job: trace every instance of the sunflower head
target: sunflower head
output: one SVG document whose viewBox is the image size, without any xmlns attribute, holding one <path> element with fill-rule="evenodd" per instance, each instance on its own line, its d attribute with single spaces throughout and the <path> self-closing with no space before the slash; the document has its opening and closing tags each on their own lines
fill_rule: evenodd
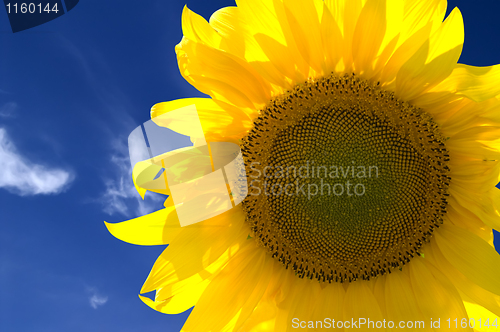
<svg viewBox="0 0 500 332">
<path fill-rule="evenodd" d="M 251 192 L 242 205 L 247 214 L 247 221 L 261 244 L 287 268 L 292 268 L 301 277 L 313 277 L 321 281 L 353 281 L 359 278 L 367 280 L 405 264 L 416 254 L 432 234 L 433 229 L 443 222 L 443 215 L 446 211 L 446 198 L 449 181 L 448 152 L 437 126 L 427 113 L 395 98 L 394 93 L 386 92 L 375 86 L 352 75 L 340 77 L 331 76 L 311 81 L 272 101 L 254 121 L 254 126 L 244 139 L 242 145 L 251 179 Z"/>
</svg>

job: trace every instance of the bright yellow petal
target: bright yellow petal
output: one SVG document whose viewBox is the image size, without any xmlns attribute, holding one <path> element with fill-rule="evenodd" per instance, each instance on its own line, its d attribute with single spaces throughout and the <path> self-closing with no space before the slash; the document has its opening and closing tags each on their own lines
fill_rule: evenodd
<svg viewBox="0 0 500 332">
<path fill-rule="evenodd" d="M 321 34 L 323 49 L 323 53 L 325 56 L 326 73 L 334 72 L 337 65 L 342 58 L 343 38 L 339 27 L 333 16 L 327 6 L 325 1 L 323 5 L 324 7 L 322 12 L 321 25 Z"/>
<path fill-rule="evenodd" d="M 446 277 L 441 275 L 437 277 L 433 275 L 431 271 L 427 266 L 429 260 L 419 257 L 415 257 L 408 265 L 410 274 L 411 286 L 413 290 L 417 304 L 426 322 L 440 319 L 443 325 L 448 318 L 452 320 L 456 318 L 460 321 L 463 318 L 467 318 L 467 314 L 463 305 L 462 300 L 457 290 Z M 452 331 L 458 331 L 457 327 L 449 330 Z M 440 272 L 436 270 L 435 273 Z"/>
<path fill-rule="evenodd" d="M 151 110 L 151 117 L 154 122 L 160 126 L 168 128 L 183 135 L 189 136 L 193 136 L 200 133 L 195 132 L 192 124 L 199 120 L 207 141 L 219 140 L 224 139 L 226 140 L 233 136 L 240 137 L 251 127 L 251 121 L 248 115 L 240 109 L 225 103 L 207 98 L 186 98 L 155 104 Z M 191 105 L 195 105 L 197 111 L 198 119 L 192 117 L 195 115 L 191 112 L 187 114 L 180 114 L 175 117 L 168 117 L 168 121 L 162 116 L 172 111 L 180 109 Z"/>
<path fill-rule="evenodd" d="M 469 316 L 469 326 L 473 326 L 475 331 L 483 332 L 487 332 L 496 331 L 500 329 L 500 317 L 496 315 L 479 305 L 472 303 L 464 302 L 465 307 Z"/>
<path fill-rule="evenodd" d="M 273 6 L 285 40 L 285 44 L 293 62 L 295 70 L 295 82 L 297 83 L 305 81 L 309 77 L 311 77 L 310 66 L 307 57 L 304 57 L 304 43 L 308 43 L 304 39 L 305 37 L 301 31 L 297 28 L 298 22 L 294 21 L 294 17 L 290 15 L 290 11 L 289 10 L 282 1 L 273 1 Z"/>
<path fill-rule="evenodd" d="M 301 279 L 303 280 L 297 280 L 294 286 L 293 293 L 292 305 L 290 309 L 290 317 L 292 317 L 287 327 L 287 331 L 293 331 L 294 329 L 293 318 L 300 321 L 311 321 L 316 320 L 313 314 L 315 307 L 319 304 L 318 301 L 321 289 L 318 282 L 309 280 Z"/>
<path fill-rule="evenodd" d="M 373 293 L 365 282 L 354 282 L 349 284 L 345 295 L 344 306 L 344 320 L 351 322 L 352 319 L 356 321 L 363 317 L 367 321 L 369 319 L 373 321 L 382 321 L 384 318 L 380 309 L 379 304 Z M 362 328 L 360 325 L 359 331 L 371 331 L 372 329 L 368 328 L 367 324 L 364 324 Z M 386 331 L 382 327 L 381 329 L 377 329 L 377 331 Z"/>
<path fill-rule="evenodd" d="M 415 298 L 419 294 L 414 294 L 408 276 L 400 271 L 396 270 L 391 273 L 384 276 L 386 278 L 385 285 L 385 304 L 387 312 L 387 318 L 395 322 L 406 321 L 411 321 L 420 322 L 424 321 L 423 316 L 419 309 Z"/>
<path fill-rule="evenodd" d="M 402 29 L 402 36 L 401 42 L 405 41 L 410 36 L 430 24 L 432 26 L 429 32 L 434 32 L 442 23 L 445 16 L 447 5 L 447 0 L 430 0 L 426 1 L 416 0 L 404 0 L 404 26 Z"/>
<path fill-rule="evenodd" d="M 213 280 L 202 295 L 183 328 L 183 330 L 204 332 L 209 331 L 220 331 L 241 309 L 241 312 L 235 327 L 235 331 L 242 325 L 253 311 L 262 297 L 270 280 L 272 269 L 269 268 L 273 262 L 264 250 L 255 250 L 259 248 L 255 245 L 239 251 L 236 256 L 231 259 L 228 264 Z"/>
<path fill-rule="evenodd" d="M 275 67 L 285 76 L 296 82 L 301 82 L 307 79 L 308 72 L 306 64 L 296 47 L 289 29 L 282 2 L 267 0 L 238 0 L 236 3 L 249 27 L 250 31 L 261 48 L 263 52 Z"/>
<path fill-rule="evenodd" d="M 483 288 L 490 291 L 495 294 L 500 295 L 500 285 L 499 281 L 500 269 L 500 255 L 487 243 L 477 236 L 457 227 L 444 224 L 435 233 L 436 241 L 441 251 L 447 260 L 456 268 L 468 278 Z"/>
<path fill-rule="evenodd" d="M 241 9 L 237 7 L 225 7 L 215 12 L 210 18 L 210 24 L 223 38 L 220 45 L 220 49 L 225 51 L 247 61 L 261 76 L 271 83 L 275 94 L 279 94 L 283 93 L 284 89 L 289 89 L 291 86 L 285 77 L 269 60 L 259 45 L 250 31 L 247 23 L 241 12 Z"/>
<path fill-rule="evenodd" d="M 403 2 L 398 0 L 368 0 L 363 8 L 361 12 L 354 32 L 352 49 L 355 72 L 368 79 L 372 77 L 375 65 L 378 59 L 378 55 L 384 51 L 386 47 L 390 44 L 393 49 L 396 45 L 397 37 L 401 24 L 403 12 Z M 372 27 L 378 27 L 376 30 Z"/>
<path fill-rule="evenodd" d="M 170 207 L 133 219 L 119 223 L 105 223 L 108 230 L 112 235 L 121 240 L 132 244 L 143 245 L 161 245 L 170 243 L 180 231 L 180 226 L 175 207 Z"/>
<path fill-rule="evenodd" d="M 461 206 L 475 214 L 486 225 L 494 229 L 500 229 L 500 190 L 497 188 L 491 188 L 488 193 L 480 195 L 473 193 L 456 186 L 451 188 L 450 189 L 450 193 L 455 201 Z"/>
<path fill-rule="evenodd" d="M 381 311 L 384 317 L 387 317 L 387 313 L 385 295 L 385 285 L 387 280 L 388 279 L 383 276 L 376 278 L 373 282 L 373 293 L 375 296 L 378 302 Z"/>
<path fill-rule="evenodd" d="M 309 1 L 293 0 L 284 0 L 284 6 L 287 19 L 296 45 L 304 60 L 318 73 L 324 74 L 326 69 L 322 51 L 322 45 L 320 29 L 320 23 L 315 4 L 316 0 Z"/>
<path fill-rule="evenodd" d="M 183 38 L 181 42 L 176 47 L 180 71 L 184 78 L 199 90 L 209 95 L 213 98 L 223 101 L 228 101 L 237 106 L 259 109 L 266 104 L 270 97 L 271 88 L 268 82 L 263 79 L 247 62 L 239 58 L 221 50 L 212 48 L 202 43 L 190 41 L 189 39 Z M 234 97 L 230 97 L 229 92 L 234 93 Z"/>
<path fill-rule="evenodd" d="M 200 42 L 204 43 L 214 48 L 218 48 L 220 44 L 222 39 L 220 35 L 214 30 L 204 18 L 188 9 L 189 7 L 185 6 L 182 13 L 182 31 L 184 36 L 189 39 L 193 41 Z"/>
<path fill-rule="evenodd" d="M 189 309 L 194 306 L 203 292 L 209 284 L 209 279 L 198 283 L 191 282 L 189 279 L 189 287 L 184 287 L 182 292 L 178 292 L 171 297 L 164 299 L 157 298 L 154 301 L 144 296 L 139 295 L 139 298 L 148 306 L 157 311 L 167 314 L 179 314 Z M 161 293 L 162 289 L 158 289 L 157 293 L 161 298 L 165 297 Z M 187 282 L 185 280 L 179 283 L 180 286 Z"/>
<path fill-rule="evenodd" d="M 343 319 L 343 307 L 345 295 L 345 290 L 343 286 L 339 283 L 335 282 L 336 283 L 328 284 L 323 288 L 322 288 L 315 304 L 315 308 L 313 312 L 313 320 L 324 321 L 326 317 L 327 319 L 337 321 Z M 326 328 L 328 328 L 326 321 L 323 326 Z M 333 325 L 333 322 L 330 324 Z"/>
<path fill-rule="evenodd" d="M 441 26 L 429 39 L 401 68 L 397 75 L 396 82 L 396 95 L 406 101 L 410 101 L 418 97 L 423 93 L 439 83 L 451 74 L 461 54 L 464 38 L 463 17 L 456 7 Z"/>
<path fill-rule="evenodd" d="M 275 326 L 275 319 L 277 310 L 275 304 L 265 301 L 258 302 L 259 303 L 250 317 L 241 328 L 241 331 L 260 332 L 272 332 L 276 331 Z"/>
<path fill-rule="evenodd" d="M 482 288 L 466 277 L 459 271 L 444 257 L 436 243 L 432 241 L 429 246 L 426 246 L 425 251 L 425 259 L 427 260 L 447 277 L 460 292 L 464 294 L 462 297 L 466 296 L 482 306 L 495 313 L 500 315 L 500 296 L 492 293 Z"/>
<path fill-rule="evenodd" d="M 242 14 L 251 27 L 253 33 L 263 33 L 267 34 L 278 42 L 284 44 L 285 44 L 285 40 L 283 36 L 282 31 L 276 16 L 275 6 L 272 0 L 238 0 L 236 3 Z"/>
<path fill-rule="evenodd" d="M 393 53 L 390 58 L 383 67 L 380 74 L 380 81 L 382 82 L 382 86 L 389 88 L 392 90 L 395 88 L 395 79 L 402 66 L 409 61 L 410 58 L 414 56 L 421 46 L 428 40 L 432 26 L 431 22 L 430 24 L 422 28 L 405 40 L 403 44 L 398 47 Z"/>
<path fill-rule="evenodd" d="M 493 246 L 493 235 L 492 228 L 484 224 L 478 217 L 468 210 L 463 208 L 458 208 L 461 206 L 453 202 L 449 202 L 447 209 L 447 219 L 449 219 L 451 223 L 455 225 L 463 228 L 477 235 L 492 246 Z"/>
<path fill-rule="evenodd" d="M 336 21 L 340 24 L 343 23 L 344 51 L 343 61 L 345 66 L 344 70 L 347 72 L 350 72 L 354 70 L 353 65 L 353 60 L 352 49 L 353 45 L 357 42 L 354 38 L 354 33 L 358 19 L 366 0 L 340 0 L 337 8 L 339 10 L 343 9 L 345 11 L 342 13 L 338 13 L 343 17 L 340 21 Z"/>
<path fill-rule="evenodd" d="M 229 259 L 234 256 L 234 253 L 240 249 L 238 244 L 226 250 L 222 255 L 204 269 L 199 271 L 191 268 L 191 274 L 179 273 L 178 269 L 182 269 L 185 267 L 177 266 L 170 264 L 163 268 L 161 281 L 156 283 L 156 292 L 154 301 L 145 301 L 149 306 L 158 311 L 168 314 L 177 314 L 187 310 L 195 305 L 206 288 L 215 275 L 226 265 Z M 151 274 L 140 292 L 147 292 L 148 288 L 147 283 L 155 282 L 151 279 L 158 279 L 158 275 L 154 275 Z M 153 268 L 154 271 L 159 262 L 165 257 L 163 253 Z"/>
<path fill-rule="evenodd" d="M 478 67 L 462 64 L 458 64 L 450 76 L 430 91 L 448 91 L 462 95 L 475 101 L 480 102 L 500 95 L 500 65 L 482 67 Z"/>
<path fill-rule="evenodd" d="M 150 273 L 141 290 L 141 293 L 146 293 L 160 287 L 166 282 L 170 280 L 182 280 L 202 271 L 218 259 L 230 248 L 234 248 L 227 253 L 230 254 L 239 248 L 240 244 L 245 243 L 248 235 L 248 229 L 243 224 L 242 213 L 241 208 L 236 207 L 222 214 L 202 222 L 184 227 L 160 256 L 155 263 Z"/>
</svg>

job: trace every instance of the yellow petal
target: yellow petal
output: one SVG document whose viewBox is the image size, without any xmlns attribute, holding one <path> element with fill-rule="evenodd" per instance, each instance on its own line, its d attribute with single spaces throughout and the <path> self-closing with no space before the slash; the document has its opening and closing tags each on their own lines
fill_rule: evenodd
<svg viewBox="0 0 500 332">
<path fill-rule="evenodd" d="M 218 10 L 211 15 L 209 22 L 210 26 L 226 41 L 221 43 L 220 48 L 243 59 L 245 58 L 245 50 L 246 46 L 245 44 L 246 40 L 242 38 L 245 30 L 245 22 L 242 20 L 239 8 L 235 7 L 225 7 Z"/>
<path fill-rule="evenodd" d="M 230 104 L 235 105 L 236 107 L 255 110 L 255 106 L 245 93 L 242 90 L 235 87 L 230 84 L 214 78 L 203 76 L 205 75 L 192 74 L 187 71 L 183 71 L 185 79 L 197 89 L 202 92 L 209 95 L 215 100 L 221 101 Z M 187 57 L 182 50 L 178 50 L 177 54 L 178 58 L 179 66 L 183 68 L 187 67 L 186 65 Z"/>
<path fill-rule="evenodd" d="M 328 9 L 332 15 L 333 18 L 339 27 L 339 28 L 342 34 L 343 31 L 344 12 L 345 10 L 345 1 L 343 0 L 339 1 L 335 0 L 324 0 L 324 2 Z"/>
<path fill-rule="evenodd" d="M 480 195 L 486 195 L 499 183 L 500 165 L 500 160 L 480 160 L 476 159 L 468 160 L 456 160 L 450 161 L 449 166 L 451 170 L 450 172 L 450 176 L 453 180 L 450 185 L 452 187 L 457 186 L 476 193 Z"/>
<path fill-rule="evenodd" d="M 151 117 L 154 122 L 160 126 L 167 127 L 172 130 L 186 136 L 192 136 L 197 134 L 192 124 L 199 120 L 207 141 L 212 141 L 218 138 L 220 139 L 235 136 L 243 136 L 246 131 L 251 127 L 251 121 L 248 115 L 241 110 L 229 104 L 207 98 L 186 98 L 155 104 L 151 110 Z M 191 105 L 195 105 L 197 111 L 198 119 L 192 118 L 195 114 L 191 112 L 186 114 L 168 118 L 168 123 L 162 116 L 172 111 L 183 108 Z"/>
<path fill-rule="evenodd" d="M 403 65 L 411 58 L 428 39 L 431 31 L 432 25 L 430 22 L 427 26 L 423 27 L 405 40 L 393 53 L 390 58 L 383 67 L 380 75 L 380 79 L 383 86 L 393 87 L 395 78 Z M 403 38 L 399 38 L 398 42 L 402 39 Z"/>
<path fill-rule="evenodd" d="M 435 233 L 436 242 L 444 256 L 453 266 L 471 280 L 483 288 L 490 291 L 495 294 L 500 295 L 500 284 L 499 280 L 500 270 L 500 255 L 487 243 L 477 236 L 467 231 L 454 226 L 444 224 Z"/>
<path fill-rule="evenodd" d="M 427 266 L 429 260 L 419 257 L 415 257 L 409 264 L 409 268 L 411 284 L 418 306 L 423 315 L 427 325 L 432 320 L 437 321 L 439 318 L 444 325 L 447 319 L 458 319 L 459 321 L 463 318 L 467 318 L 467 313 L 464 308 L 462 300 L 458 292 L 451 282 L 444 275 L 435 276 Z M 452 327 L 449 331 L 458 331 L 459 329 Z M 436 269 L 435 274 L 440 273 Z"/>
<path fill-rule="evenodd" d="M 459 205 L 475 214 L 484 224 L 494 229 L 500 229 L 500 191 L 496 188 L 491 188 L 488 193 L 482 194 L 476 194 L 456 186 L 450 188 L 450 193 L 453 198 Z"/>
<path fill-rule="evenodd" d="M 320 292 L 320 286 L 317 281 L 305 280 L 297 280 L 294 286 L 293 293 L 292 305 L 290 309 L 290 317 L 294 318 L 288 322 L 287 330 L 294 331 L 294 319 L 300 321 L 315 321 L 317 317 L 313 317 L 313 312 L 316 306 L 319 305 L 318 300 Z M 318 319 L 322 320 L 324 317 Z"/>
<path fill-rule="evenodd" d="M 322 13 L 321 24 L 320 28 L 323 48 L 323 52 L 321 53 L 325 55 L 326 71 L 327 73 L 334 72 L 337 65 L 342 57 L 343 39 L 340 29 L 338 25 L 326 4 L 326 0 L 323 5 L 324 7 Z"/>
<path fill-rule="evenodd" d="M 284 6 L 287 19 L 296 45 L 300 53 L 306 62 L 318 73 L 324 73 L 325 67 L 324 57 L 322 55 L 322 45 L 320 29 L 320 23 L 315 4 L 316 0 L 309 1 L 293 0 L 284 0 Z"/>
<path fill-rule="evenodd" d="M 400 98 L 409 101 L 418 97 L 427 90 L 433 87 L 449 76 L 455 67 L 461 53 L 464 39 L 463 17 L 456 7 L 440 27 L 401 68 L 397 75 L 396 82 L 396 95 Z"/>
<path fill-rule="evenodd" d="M 201 271 L 194 272 L 190 276 L 180 279 L 180 275 L 174 270 L 178 267 L 163 269 L 163 273 L 161 283 L 156 286 L 155 300 L 152 302 L 146 300 L 145 302 L 155 310 L 168 314 L 177 314 L 185 311 L 195 305 L 206 288 L 215 275 L 223 268 L 238 249 L 238 246 L 231 247 L 214 262 Z M 143 290 L 146 288 L 143 285 Z"/>
<path fill-rule="evenodd" d="M 453 106 L 446 102 L 443 102 L 442 108 L 449 108 L 450 113 L 449 114 L 442 123 L 441 128 L 442 133 L 447 137 L 451 137 L 462 130 L 478 126 L 499 123 L 496 121 L 491 121 L 483 116 L 488 113 L 492 106 L 489 101 L 487 102 L 477 103 L 457 95 L 454 96 L 462 99 L 458 102 L 455 102 Z M 442 91 L 440 92 L 428 92 L 430 96 L 444 95 L 452 96 L 451 92 Z"/>
<path fill-rule="evenodd" d="M 297 30 L 298 23 L 293 16 L 291 16 L 288 8 L 280 1 L 273 1 L 274 9 L 284 37 L 286 47 L 294 66 L 296 76 L 292 77 L 296 82 L 301 82 L 311 76 L 310 69 L 310 65 L 307 58 L 304 57 L 304 50 L 302 48 L 306 42 L 304 39 L 305 37 L 299 28 Z M 295 40 L 299 40 L 299 43 Z"/>
<path fill-rule="evenodd" d="M 170 195 L 170 191 L 165 186 L 163 181 L 162 184 L 157 184 L 163 180 L 159 177 L 156 182 L 152 185 L 147 185 L 153 178 L 154 180 L 162 167 L 158 165 L 153 164 L 148 161 L 142 161 L 135 164 L 132 173 L 132 178 L 134 185 L 140 196 L 144 199 L 145 194 L 148 190 L 165 195 Z"/>
<path fill-rule="evenodd" d="M 292 34 L 290 33 L 283 6 L 281 2 L 269 0 L 238 0 L 236 3 L 244 19 L 248 24 L 250 31 L 266 56 L 281 74 L 297 82 L 303 82 L 307 77 L 307 67 L 295 45 Z"/>
<path fill-rule="evenodd" d="M 332 14 L 333 17 L 337 23 L 342 33 L 345 35 L 345 26 L 349 26 L 348 30 L 352 31 L 356 23 L 357 16 L 353 17 L 347 16 L 346 11 L 346 7 L 351 6 L 356 10 L 349 9 L 349 13 L 355 13 L 359 14 L 361 8 L 365 4 L 366 0 L 357 1 L 347 0 L 325 0 L 324 2 Z M 347 17 L 350 19 L 345 19 Z"/>
<path fill-rule="evenodd" d="M 304 70 L 298 67 L 295 62 L 296 60 L 292 58 L 289 52 L 289 47 L 280 43 L 274 39 L 265 34 L 256 34 L 254 37 L 262 50 L 270 61 L 271 64 L 281 73 L 293 82 L 304 82 L 307 78 L 307 73 L 304 73 Z"/>
<path fill-rule="evenodd" d="M 199 147 L 190 147 L 179 149 L 162 154 L 151 159 L 139 162 L 135 165 L 132 173 L 135 186 L 165 195 L 171 195 L 170 187 L 211 174 L 213 169 L 208 147 L 209 146 L 203 145 Z M 185 191 L 177 191 L 175 197 L 177 204 L 193 199 L 202 198 L 197 196 L 191 197 L 194 193 L 205 194 L 207 189 L 205 185 L 200 191 L 192 188 Z M 166 169 L 163 173 L 162 169 Z"/>
<path fill-rule="evenodd" d="M 217 97 L 226 95 L 226 91 L 234 91 L 239 97 L 229 101 L 237 106 L 260 108 L 267 103 L 270 98 L 270 87 L 269 82 L 265 81 L 247 62 L 235 56 L 221 50 L 212 48 L 202 43 L 194 42 L 184 38 L 176 48 L 180 71 L 184 78 L 199 90 L 211 96 L 215 99 L 224 100 Z"/>
<path fill-rule="evenodd" d="M 339 13 L 343 18 L 338 21 L 339 25 L 341 21 L 343 24 L 344 50 L 344 54 L 343 58 L 346 72 L 354 71 L 352 67 L 353 62 L 352 47 L 357 42 L 354 38 L 354 33 L 356 25 L 358 22 L 358 18 L 364 5 L 365 5 L 366 0 L 341 0 L 337 7 L 339 10 L 344 9 L 344 13 Z"/>
<path fill-rule="evenodd" d="M 362 326 L 358 325 L 359 331 L 371 331 L 373 330 L 372 326 L 368 327 L 368 318 L 372 321 L 382 321 L 384 318 L 380 309 L 379 304 L 373 293 L 364 281 L 350 283 L 346 292 L 344 302 L 344 320 L 349 321 L 352 325 L 352 321 L 366 320 Z M 379 331 L 385 331 L 384 327 L 376 330 Z"/>
<path fill-rule="evenodd" d="M 373 283 L 373 293 L 378 302 L 381 311 L 384 317 L 387 317 L 386 303 L 385 298 L 385 284 L 387 280 L 388 279 L 384 276 L 380 276 L 374 280 Z"/>
<path fill-rule="evenodd" d="M 214 48 L 218 48 L 221 42 L 221 37 L 209 24 L 204 18 L 188 9 L 189 7 L 185 6 L 182 13 L 182 31 L 184 36 L 189 39 L 196 42 L 201 42 L 206 44 Z"/>
<path fill-rule="evenodd" d="M 312 321 L 323 321 L 323 327 L 327 329 L 334 325 L 334 321 L 343 320 L 343 306 L 345 295 L 345 291 L 343 286 L 339 283 L 334 282 L 336 283 L 328 284 L 323 288 L 322 288 L 316 300 L 312 317 Z"/>
<path fill-rule="evenodd" d="M 421 323 L 426 324 L 416 302 L 408 276 L 400 271 L 396 270 L 391 273 L 384 276 L 386 277 L 385 287 L 385 304 L 387 312 L 387 317 L 394 322 L 406 321 L 407 322 L 411 321 L 416 322 L 421 326 L 426 326 Z"/>
<path fill-rule="evenodd" d="M 188 331 L 220 331 L 241 310 L 235 327 L 235 331 L 239 329 L 252 313 L 262 297 L 270 280 L 272 269 L 271 270 L 272 259 L 268 257 L 266 252 L 255 245 L 239 251 L 236 256 L 231 259 L 226 267 L 218 274 L 213 279 L 201 297 L 185 324 L 184 329 Z"/>
<path fill-rule="evenodd" d="M 378 57 L 398 34 L 401 25 L 401 21 L 403 13 L 403 2 L 398 0 L 368 0 L 361 11 L 353 36 L 354 42 L 352 46 L 353 59 L 355 67 L 357 73 L 362 75 L 368 79 L 372 77 L 376 61 Z M 396 45 L 394 42 L 391 44 L 393 49 Z M 379 28 L 374 29 L 375 26 Z"/>
<path fill-rule="evenodd" d="M 147 305 L 153 309 L 160 312 L 167 314 L 178 314 L 183 312 L 194 306 L 198 300 L 202 293 L 206 288 L 210 280 L 205 280 L 204 282 L 198 283 L 191 283 L 189 287 L 186 288 L 184 292 L 177 294 L 171 298 L 160 300 L 155 299 L 154 301 L 146 297 L 139 295 L 139 298 Z"/>
<path fill-rule="evenodd" d="M 272 278 L 269 288 L 273 290 L 272 293 L 277 293 L 274 299 L 278 310 L 276 317 L 275 324 L 276 331 L 287 331 L 291 326 L 292 321 L 291 310 L 294 305 L 297 283 L 301 284 L 294 272 L 289 269 L 283 269 L 283 266 L 279 263 L 275 264 L 275 269 L 273 272 L 280 269 L 281 274 L 279 279 Z"/>
<path fill-rule="evenodd" d="M 478 217 L 468 210 L 460 207 L 460 205 L 454 202 L 450 198 L 447 208 L 447 217 L 450 221 L 453 224 L 463 228 L 477 235 L 487 242 L 493 247 L 493 235 L 492 228 L 485 225 Z"/>
<path fill-rule="evenodd" d="M 280 43 L 285 44 L 285 42 L 280 25 L 276 17 L 276 13 L 274 4 L 272 0 L 237 0 L 236 3 L 246 21 L 247 22 L 251 23 L 252 32 L 259 33 L 265 33 Z"/>
<path fill-rule="evenodd" d="M 273 85 L 273 91 L 277 94 L 283 93 L 283 89 L 290 89 L 291 87 L 283 74 L 277 70 L 273 63 L 271 63 L 251 33 L 249 27 L 242 14 L 240 8 L 236 7 L 227 7 L 217 10 L 210 18 L 210 24 L 223 38 L 219 48 L 225 51 L 247 61 L 258 73 Z"/>
<path fill-rule="evenodd" d="M 170 243 L 180 231 L 179 221 L 174 207 L 169 207 L 140 217 L 119 223 L 105 223 L 108 230 L 112 235 L 121 240 L 132 244 L 143 245 L 160 245 Z"/>
<path fill-rule="evenodd" d="M 405 41 L 410 36 L 430 24 L 432 26 L 429 32 L 434 32 L 441 24 L 445 16 L 447 5 L 447 0 L 431 0 L 427 1 L 415 0 L 406 0 L 404 3 L 404 25 L 402 29 L 402 36 L 401 43 Z"/>
<path fill-rule="evenodd" d="M 500 65 L 482 67 L 478 67 L 461 64 L 457 64 L 451 75 L 430 91 L 450 91 L 450 92 L 465 96 L 477 102 L 480 102 L 500 95 Z"/>
<path fill-rule="evenodd" d="M 464 302 L 465 307 L 469 316 L 469 326 L 474 326 L 474 331 L 486 332 L 497 331 L 500 327 L 500 317 L 496 315 L 484 308 L 474 303 Z M 465 326 L 467 322 L 463 322 Z"/>
<path fill-rule="evenodd" d="M 239 250 L 242 244 L 247 244 L 248 229 L 243 224 L 242 213 L 241 208 L 236 207 L 227 212 L 202 222 L 184 227 L 167 248 L 160 256 L 155 263 L 150 273 L 141 290 L 142 294 L 164 286 L 165 283 L 184 279 L 203 271 L 225 253 L 230 257 L 235 251 Z"/>
<path fill-rule="evenodd" d="M 435 241 L 431 241 L 430 245 L 425 247 L 425 259 L 429 261 L 434 266 L 440 270 L 453 284 L 458 290 L 477 303 L 498 315 L 500 315 L 500 296 L 492 293 L 482 288 L 465 276 L 459 271 L 444 257 Z"/>
<path fill-rule="evenodd" d="M 276 331 L 275 326 L 276 307 L 273 303 L 261 300 L 250 317 L 241 328 L 241 331 L 262 332 L 272 332 Z"/>
</svg>

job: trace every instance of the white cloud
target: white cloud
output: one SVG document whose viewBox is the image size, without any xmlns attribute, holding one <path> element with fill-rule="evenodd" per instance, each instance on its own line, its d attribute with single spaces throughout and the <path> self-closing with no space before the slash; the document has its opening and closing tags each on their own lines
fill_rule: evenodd
<svg viewBox="0 0 500 332">
<path fill-rule="evenodd" d="M 94 287 L 87 287 L 87 292 L 89 295 L 89 303 L 92 308 L 97 309 L 98 307 L 103 305 L 107 303 L 109 297 L 99 294 L 96 288 Z"/>
<path fill-rule="evenodd" d="M 94 294 L 89 299 L 90 304 L 92 307 L 92 308 L 96 309 L 100 306 L 104 305 L 108 300 L 108 298 L 107 296 L 105 297 Z"/>
<path fill-rule="evenodd" d="M 128 150 L 125 142 L 116 140 L 112 145 L 115 152 L 111 157 L 111 161 L 116 171 L 113 177 L 104 178 L 104 183 L 106 188 L 99 200 L 103 206 L 103 211 L 109 215 L 120 214 L 126 217 L 143 215 L 150 213 L 158 209 L 159 203 L 165 200 L 167 196 L 159 195 L 147 195 L 146 200 L 142 200 L 135 188 L 132 179 L 132 173 L 130 161 L 128 154 Z"/>
<path fill-rule="evenodd" d="M 0 187 L 21 196 L 44 194 L 57 194 L 65 190 L 72 181 L 74 177 L 71 172 L 58 168 L 52 168 L 39 164 L 33 162 L 20 155 L 14 145 L 9 138 L 4 128 L 0 128 Z"/>
<path fill-rule="evenodd" d="M 17 108 L 18 108 L 18 104 L 15 102 L 8 102 L 0 106 L 0 117 L 8 118 L 9 117 L 13 117 Z"/>
</svg>

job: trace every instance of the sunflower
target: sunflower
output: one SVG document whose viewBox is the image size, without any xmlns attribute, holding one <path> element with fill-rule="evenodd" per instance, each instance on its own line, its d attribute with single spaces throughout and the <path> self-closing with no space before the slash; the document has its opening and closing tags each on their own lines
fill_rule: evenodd
<svg viewBox="0 0 500 332">
<path fill-rule="evenodd" d="M 370 329 L 415 328 L 423 330 L 497 331 L 500 313 L 500 257 L 493 247 L 493 229 L 500 229 L 500 196 L 497 188 L 500 172 L 500 66 L 475 67 L 457 63 L 464 40 L 463 20 L 457 7 L 445 18 L 447 0 L 236 0 L 237 6 L 221 8 L 207 21 L 185 7 L 182 16 L 183 39 L 175 48 L 181 73 L 188 82 L 211 98 L 189 98 L 160 103 L 152 107 L 151 119 L 161 125 L 160 118 L 172 111 L 195 105 L 207 143 L 228 142 L 238 144 L 243 154 L 249 195 L 232 209 L 196 224 L 182 227 L 171 196 L 165 202 L 165 209 L 131 220 L 106 226 L 115 237 L 136 245 L 169 245 L 155 263 L 140 293 L 156 291 L 154 300 L 140 296 L 147 305 L 165 314 L 177 314 L 194 307 L 182 331 L 281 331 L 301 329 Z M 178 118 L 170 128 L 197 141 L 190 116 Z M 169 188 L 153 189 L 134 178 L 140 194 L 148 190 L 170 195 Z M 188 160 L 186 168 L 197 168 L 196 158 Z"/>
</svg>

